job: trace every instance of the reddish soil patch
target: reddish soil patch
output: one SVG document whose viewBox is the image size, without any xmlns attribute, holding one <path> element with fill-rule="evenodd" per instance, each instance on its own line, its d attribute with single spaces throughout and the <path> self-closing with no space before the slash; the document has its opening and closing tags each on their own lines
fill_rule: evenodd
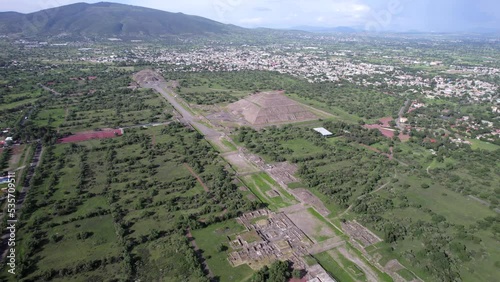
<svg viewBox="0 0 500 282">
<path fill-rule="evenodd" d="M 382 126 L 378 124 L 368 124 L 364 125 L 365 128 L 370 129 L 377 129 L 382 128 Z"/>
<path fill-rule="evenodd" d="M 392 138 L 394 137 L 394 131 L 384 128 L 379 128 L 379 130 L 385 137 Z"/>
<path fill-rule="evenodd" d="M 202 180 L 194 171 L 188 164 L 184 163 L 184 165 L 189 171 L 197 180 L 206 192 L 209 192 L 209 189 Z"/>
<path fill-rule="evenodd" d="M 305 278 L 300 279 L 296 278 L 292 278 L 288 281 L 291 282 L 307 282 L 307 279 Z"/>
<path fill-rule="evenodd" d="M 15 165 L 16 164 L 18 163 L 23 152 L 25 146 L 23 145 L 19 145 L 21 146 L 12 146 L 12 156 L 10 160 L 10 163 Z"/>
<path fill-rule="evenodd" d="M 391 117 L 387 117 L 379 119 L 380 122 L 382 122 L 382 126 L 386 127 L 390 127 L 390 126 L 389 122 L 393 120 L 393 118 Z"/>
<path fill-rule="evenodd" d="M 386 156 L 391 160 L 393 159 L 393 149 L 394 148 L 390 147 L 390 154 L 384 153 L 377 149 L 377 148 L 369 146 L 364 144 L 359 144 L 362 146 L 372 151 Z"/>
<path fill-rule="evenodd" d="M 395 131 L 394 130 L 389 128 L 391 126 L 387 123 L 393 119 L 391 117 L 389 121 L 388 118 L 384 118 L 379 120 L 385 124 L 382 125 L 378 124 L 374 124 L 364 125 L 365 128 L 370 129 L 378 129 L 382 134 L 383 135 L 388 138 L 393 138 L 394 136 Z M 402 141 L 406 141 L 410 139 L 410 136 L 407 134 L 400 133 L 398 137 Z"/>
<path fill-rule="evenodd" d="M 108 129 L 110 130 L 94 131 L 82 132 L 78 133 L 62 138 L 57 141 L 57 143 L 73 143 L 85 141 L 95 139 L 102 139 L 113 138 L 117 136 L 122 136 L 123 134 L 123 130 L 121 129 Z"/>
<path fill-rule="evenodd" d="M 224 209 L 219 216 L 221 217 L 225 215 L 228 211 L 227 209 Z"/>
<path fill-rule="evenodd" d="M 370 129 L 378 129 L 385 137 L 390 138 L 394 137 L 394 131 L 384 127 L 382 125 L 376 124 L 373 124 L 369 125 L 364 125 L 365 128 Z"/>
<path fill-rule="evenodd" d="M 410 135 L 401 133 L 400 132 L 399 139 L 404 142 L 409 140 L 411 138 Z"/>
<path fill-rule="evenodd" d="M 15 145 L 17 146 L 12 146 L 14 147 L 13 152 L 13 154 L 17 154 L 21 155 L 23 152 L 26 146 L 27 145 Z"/>
</svg>

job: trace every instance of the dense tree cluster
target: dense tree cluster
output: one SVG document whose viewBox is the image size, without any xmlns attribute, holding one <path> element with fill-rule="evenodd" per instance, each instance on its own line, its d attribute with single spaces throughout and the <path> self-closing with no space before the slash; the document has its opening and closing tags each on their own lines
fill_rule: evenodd
<svg viewBox="0 0 500 282">
<path fill-rule="evenodd" d="M 274 161 L 283 161 L 288 160 L 299 165 L 298 173 L 302 179 L 309 187 L 317 189 L 326 195 L 336 203 L 346 207 L 359 195 L 369 193 L 381 185 L 381 180 L 389 176 L 396 165 L 386 157 L 374 153 L 368 157 L 363 149 L 345 150 L 341 144 L 333 145 L 309 128 L 300 128 L 288 126 L 281 127 L 271 127 L 258 131 L 244 127 L 239 129 L 236 137 L 238 142 L 243 142 L 252 152 L 268 156 Z M 343 136 L 350 141 L 371 144 L 381 139 L 380 134 L 375 131 L 365 129 L 358 125 L 351 125 L 343 123 L 325 122 L 325 127 L 330 130 L 337 136 Z M 294 156 L 293 150 L 281 145 L 288 140 L 292 140 L 298 138 L 305 139 L 314 145 L 323 148 L 322 152 L 303 156 Z M 335 166 L 328 170 L 320 169 L 335 163 L 344 163 L 349 164 Z"/>
<path fill-rule="evenodd" d="M 326 106 L 339 108 L 350 114 L 356 115 L 367 119 L 378 118 L 395 115 L 404 102 L 404 98 L 396 95 L 390 95 L 345 81 L 339 82 L 310 83 L 303 79 L 293 77 L 275 72 L 251 71 L 243 71 L 239 72 L 210 73 L 212 72 L 197 73 L 166 72 L 165 75 L 168 79 L 176 79 L 181 81 L 183 87 L 204 86 L 218 85 L 226 89 L 256 92 L 266 90 L 284 89 L 288 93 L 293 93 L 297 94 L 301 97 L 315 101 L 320 102 Z M 187 98 L 189 94 L 183 95 Z"/>
<path fill-rule="evenodd" d="M 188 102 L 193 104 L 204 105 L 212 105 L 222 103 L 231 103 L 237 101 L 237 98 L 229 93 L 224 91 L 209 91 L 201 93 L 199 92 L 186 93 L 182 91 L 179 91 L 180 95 Z"/>
<path fill-rule="evenodd" d="M 8 167 L 8 164 L 10 159 L 12 155 L 12 148 L 4 148 L 0 155 L 0 170 L 2 170 Z"/>
<path fill-rule="evenodd" d="M 302 273 L 300 270 L 292 269 L 292 263 L 289 261 L 282 261 L 278 260 L 269 266 L 265 266 L 255 273 L 250 280 L 252 282 L 285 282 L 292 278 L 302 278 Z"/>
<path fill-rule="evenodd" d="M 105 267 L 109 264 L 120 263 L 121 273 L 126 280 L 139 279 L 148 280 L 161 277 L 169 281 L 192 280 L 207 281 L 195 251 L 190 246 L 184 232 L 189 229 L 201 228 L 212 223 L 230 219 L 248 210 L 258 208 L 259 204 L 245 200 L 239 192 L 232 174 L 228 172 L 218 154 L 200 134 L 179 123 L 172 123 L 160 130 L 157 139 L 164 140 L 153 143 L 150 131 L 138 129 L 130 130 L 122 138 L 103 140 L 96 144 L 74 144 L 64 145 L 64 150 L 57 152 L 55 146 L 46 147 L 41 165 L 32 180 L 32 189 L 25 203 L 23 218 L 24 225 L 20 230 L 23 246 L 19 257 L 23 264 L 21 276 L 29 280 L 63 278 Z M 48 244 L 60 244 L 68 240 L 83 242 L 101 240 L 102 233 L 80 226 L 80 222 L 111 215 L 116 233 L 116 243 L 119 248 L 119 255 L 108 258 L 94 258 L 93 262 L 82 256 L 82 262 L 72 267 L 50 269 L 44 272 L 37 271 L 37 261 L 33 259 Z M 197 180 L 190 174 L 164 179 L 164 169 L 180 168 L 189 165 L 209 188 L 209 192 L 196 190 Z M 162 223 L 138 236 L 137 229 L 142 221 L 160 221 L 159 215 L 164 212 Z M 62 236 L 50 235 L 50 229 L 63 227 L 69 224 L 75 224 L 77 232 Z M 107 202 L 105 207 L 86 208 L 86 203 L 95 197 L 104 197 Z M 63 187 L 68 184 L 60 181 L 69 167 L 74 170 L 74 186 Z M 150 258 L 153 248 L 162 248 L 162 263 Z M 62 199 L 59 189 L 67 189 L 66 195 Z M 43 212 L 45 216 L 38 216 L 38 212 Z M 138 152 L 130 153 L 133 147 Z M 131 178 L 131 173 L 137 177 Z"/>
</svg>

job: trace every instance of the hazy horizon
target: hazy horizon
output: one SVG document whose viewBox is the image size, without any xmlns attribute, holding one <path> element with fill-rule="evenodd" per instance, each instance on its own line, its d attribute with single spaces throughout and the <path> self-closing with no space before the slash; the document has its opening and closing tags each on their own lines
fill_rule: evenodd
<svg viewBox="0 0 500 282">
<path fill-rule="evenodd" d="M 255 0 L 251 1 L 237 0 L 195 0 L 168 2 L 156 0 L 119 0 L 117 1 L 105 1 L 153 8 L 170 12 L 178 12 L 205 17 L 217 21 L 245 27 L 291 28 L 302 26 L 331 28 L 342 26 L 374 31 L 398 31 L 449 32 L 484 30 L 500 30 L 500 3 L 492 0 L 444 0 L 438 1 L 424 0 L 420 1 L 400 0 L 307 0 Z M 11 11 L 27 13 L 79 2 L 95 3 L 104 1 L 47 0 L 36 1 L 24 0 L 4 0 L 0 5 L 0 11 Z"/>
</svg>

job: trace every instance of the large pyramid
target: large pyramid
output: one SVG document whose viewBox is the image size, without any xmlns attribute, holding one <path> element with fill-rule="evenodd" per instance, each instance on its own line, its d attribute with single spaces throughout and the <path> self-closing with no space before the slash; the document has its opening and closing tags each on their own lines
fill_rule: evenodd
<svg viewBox="0 0 500 282">
<path fill-rule="evenodd" d="M 254 94 L 229 105 L 228 108 L 231 113 L 237 115 L 242 115 L 251 125 L 262 125 L 280 123 L 305 121 L 319 118 L 311 112 L 305 107 L 284 95 L 283 92 L 263 92 L 261 93 Z"/>
</svg>

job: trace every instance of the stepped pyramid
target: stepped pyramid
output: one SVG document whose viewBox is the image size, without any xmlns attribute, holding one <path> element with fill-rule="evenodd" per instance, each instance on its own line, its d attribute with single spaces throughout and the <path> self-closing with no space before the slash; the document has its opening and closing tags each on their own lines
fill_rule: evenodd
<svg viewBox="0 0 500 282">
<path fill-rule="evenodd" d="M 228 108 L 231 113 L 237 115 L 242 115 L 251 125 L 262 125 L 278 123 L 297 122 L 317 119 L 318 117 L 311 112 L 305 107 L 299 103 L 287 97 L 281 92 L 264 92 L 260 93 L 254 94 L 229 105 Z"/>
</svg>

